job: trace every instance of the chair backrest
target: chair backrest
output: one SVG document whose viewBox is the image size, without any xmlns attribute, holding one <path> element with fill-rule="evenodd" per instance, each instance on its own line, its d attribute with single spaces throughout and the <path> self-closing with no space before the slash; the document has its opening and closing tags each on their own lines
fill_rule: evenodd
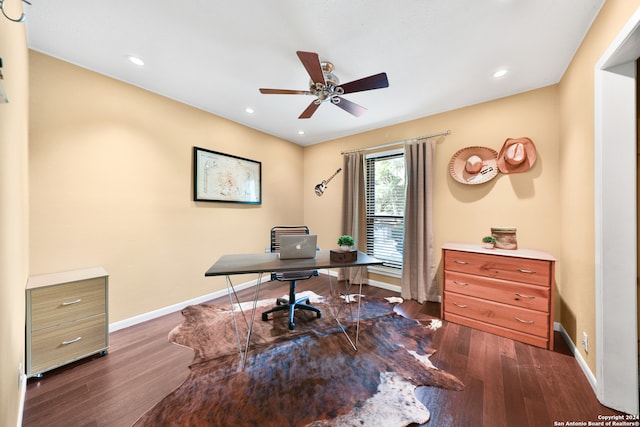
<svg viewBox="0 0 640 427">
<path fill-rule="evenodd" d="M 309 227 L 305 226 L 275 226 L 271 228 L 270 247 L 270 252 L 279 252 L 280 248 L 280 236 L 284 235 L 303 234 L 310 234 Z"/>
<path fill-rule="evenodd" d="M 311 234 L 308 226 L 275 226 L 271 228 L 270 239 L 270 252 L 280 252 L 280 236 L 284 235 L 303 234 Z M 312 275 L 317 276 L 318 272 L 315 270 L 311 271 L 305 271 L 294 273 L 271 273 L 271 279 L 276 280 L 305 279 Z M 296 275 L 300 277 L 292 277 Z"/>
</svg>

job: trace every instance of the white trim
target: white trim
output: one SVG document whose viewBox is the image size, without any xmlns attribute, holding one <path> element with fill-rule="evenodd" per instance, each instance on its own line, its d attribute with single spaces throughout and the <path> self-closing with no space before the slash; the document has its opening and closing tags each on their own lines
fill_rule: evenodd
<svg viewBox="0 0 640 427">
<path fill-rule="evenodd" d="M 227 289 L 223 289 L 218 291 L 196 298 L 175 304 L 118 322 L 113 323 L 109 325 L 109 331 L 112 332 L 169 314 L 182 309 L 186 306 L 205 302 L 227 295 Z M 554 330 L 559 331 L 569 348 L 595 393 L 597 389 L 597 380 L 589 368 L 586 362 L 572 341 L 567 332 L 561 323 L 555 321 L 554 326 Z M 400 286 L 373 280 L 369 280 L 369 285 L 398 293 L 402 292 Z M 21 386 L 20 416 L 18 422 L 17 427 L 22 426 L 22 417 L 26 392 L 27 376 L 23 375 Z M 236 290 L 240 290 L 255 286 L 257 283 L 257 279 L 235 286 Z M 337 271 L 327 269 L 326 274 L 337 277 Z"/>
<path fill-rule="evenodd" d="M 579 350 L 575 345 L 569 336 L 567 332 L 561 323 L 555 321 L 554 326 L 554 330 L 558 331 L 562 336 L 565 342 L 570 349 L 573 355 L 588 381 L 594 392 L 597 393 L 597 382 L 596 378 L 588 366 L 585 360 L 582 356 Z"/>
<path fill-rule="evenodd" d="M 595 273 L 596 365 L 596 394 L 599 401 L 604 405 L 626 413 L 638 414 L 638 394 L 636 278 L 637 226 L 636 185 L 636 75 L 635 62 L 640 56 L 640 8 L 638 8 L 594 67 L 594 171 Z"/>
<path fill-rule="evenodd" d="M 393 285 L 385 282 L 376 281 L 371 279 L 369 279 L 369 285 L 383 289 L 399 293 L 401 293 L 401 287 L 397 285 Z"/>
<path fill-rule="evenodd" d="M 371 286 L 387 290 L 398 293 L 401 293 L 401 286 L 395 285 L 389 283 L 373 280 L 369 278 L 367 284 Z M 338 274 L 337 270 L 327 270 L 327 274 L 338 278 Z M 369 266 L 369 271 L 371 268 Z"/>
<path fill-rule="evenodd" d="M 23 418 L 24 406 L 26 398 L 27 380 L 26 374 L 22 373 L 20 377 L 20 394 L 19 409 L 18 414 L 17 427 L 22 427 L 23 423 Z"/>
<path fill-rule="evenodd" d="M 386 276 L 400 279 L 402 276 L 402 270 L 390 267 L 382 266 L 371 266 L 367 268 L 369 272 L 374 274 Z"/>
<path fill-rule="evenodd" d="M 120 321 L 109 324 L 109 333 L 111 333 L 147 321 L 182 310 L 186 306 L 204 303 L 220 297 L 227 296 L 227 288 L 212 293 L 178 303 L 145 313 Z M 399 286 L 377 281 L 369 280 L 369 285 L 399 293 L 401 291 Z M 257 285 L 257 279 L 234 286 L 237 292 Z M 337 278 L 338 275 L 337 271 L 331 270 L 326 270 L 327 274 Z M 269 281 L 269 277 L 263 276 L 262 283 Z"/>
<path fill-rule="evenodd" d="M 404 146 L 400 148 L 391 149 L 373 153 L 366 154 L 365 156 L 365 160 L 395 155 L 404 155 L 405 151 Z"/>
<path fill-rule="evenodd" d="M 109 333 L 113 332 L 147 321 L 182 310 L 185 306 L 199 304 L 221 297 L 226 296 L 228 293 L 226 288 L 212 293 L 168 306 L 120 321 L 109 324 Z M 234 286 L 237 292 L 238 291 L 246 289 L 255 286 L 257 283 L 257 279 Z M 268 277 L 263 276 L 262 283 L 269 281 Z"/>
</svg>

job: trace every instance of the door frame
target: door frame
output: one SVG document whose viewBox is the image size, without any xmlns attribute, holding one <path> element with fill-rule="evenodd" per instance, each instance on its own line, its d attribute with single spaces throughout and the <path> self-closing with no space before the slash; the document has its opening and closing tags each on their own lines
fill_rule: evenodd
<svg viewBox="0 0 640 427">
<path fill-rule="evenodd" d="M 636 296 L 637 265 L 636 144 L 636 61 L 640 56 L 640 7 L 633 15 L 596 64 L 594 74 L 594 163 L 595 241 L 596 375 L 596 393 L 600 402 L 609 407 L 631 414 L 638 414 L 638 340 Z"/>
</svg>

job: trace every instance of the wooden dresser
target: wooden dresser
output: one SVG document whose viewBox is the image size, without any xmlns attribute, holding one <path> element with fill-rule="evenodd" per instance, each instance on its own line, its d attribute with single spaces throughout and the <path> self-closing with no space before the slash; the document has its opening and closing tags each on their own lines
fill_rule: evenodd
<svg viewBox="0 0 640 427">
<path fill-rule="evenodd" d="M 498 335 L 548 349 L 553 349 L 554 308 L 553 295 L 555 267 L 556 259 L 545 252 L 522 249 L 513 250 L 491 249 L 483 249 L 480 245 L 449 243 L 442 247 L 443 287 L 442 316 L 444 320 L 478 329 Z"/>
<path fill-rule="evenodd" d="M 107 311 L 108 291 L 108 274 L 102 267 L 93 268 L 29 277 L 26 290 L 26 373 L 28 377 L 39 375 L 47 371 L 96 353 L 106 354 L 108 346 L 108 315 Z"/>
</svg>

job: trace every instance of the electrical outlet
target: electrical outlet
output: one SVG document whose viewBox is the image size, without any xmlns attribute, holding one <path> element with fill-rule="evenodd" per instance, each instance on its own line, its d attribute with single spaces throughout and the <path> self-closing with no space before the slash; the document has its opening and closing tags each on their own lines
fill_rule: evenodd
<svg viewBox="0 0 640 427">
<path fill-rule="evenodd" d="M 582 345 L 584 349 L 585 353 L 588 353 L 588 337 L 587 333 L 583 331 L 582 341 Z"/>
</svg>

